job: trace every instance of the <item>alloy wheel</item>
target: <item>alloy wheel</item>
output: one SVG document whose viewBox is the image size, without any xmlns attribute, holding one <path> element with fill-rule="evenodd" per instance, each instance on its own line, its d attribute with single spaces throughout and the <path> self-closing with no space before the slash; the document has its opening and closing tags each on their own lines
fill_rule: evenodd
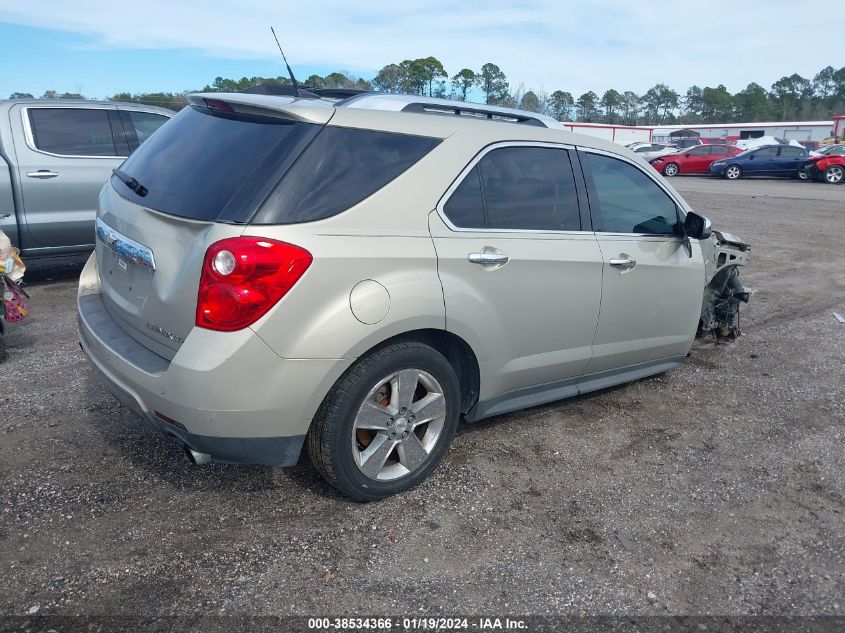
<svg viewBox="0 0 845 633">
<path fill-rule="evenodd" d="M 726 178 L 731 179 L 736 179 L 740 177 L 741 171 L 739 167 L 734 165 L 730 165 L 725 171 Z"/>
<path fill-rule="evenodd" d="M 355 464 L 367 478 L 383 481 L 395 480 L 413 473 L 425 463 L 443 433 L 447 409 L 443 388 L 437 380 L 426 371 L 410 368 L 395 372 L 381 380 L 368 392 L 356 415 L 352 429 L 351 446 Z"/>
<path fill-rule="evenodd" d="M 845 168 L 840 165 L 831 165 L 825 172 L 825 179 L 828 183 L 833 184 L 838 184 L 842 182 L 845 177 Z"/>
<path fill-rule="evenodd" d="M 676 176 L 679 170 L 678 166 L 674 163 L 668 163 L 664 169 L 664 175 L 669 176 Z"/>
</svg>

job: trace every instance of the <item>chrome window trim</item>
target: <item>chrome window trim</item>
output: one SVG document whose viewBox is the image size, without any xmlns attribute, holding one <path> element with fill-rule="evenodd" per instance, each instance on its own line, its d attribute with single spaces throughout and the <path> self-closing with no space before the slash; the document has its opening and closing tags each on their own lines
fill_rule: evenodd
<svg viewBox="0 0 845 633">
<path fill-rule="evenodd" d="M 638 170 L 658 186 L 669 198 L 675 205 L 678 222 L 682 224 L 686 211 L 684 204 L 676 198 L 670 190 L 654 176 L 635 162 L 624 156 L 605 150 L 582 146 L 578 146 L 577 150 L 583 153 L 591 153 L 605 156 L 625 162 Z M 653 237 L 664 239 L 667 237 L 678 238 L 680 237 L 673 233 L 665 233 L 661 234 L 649 233 L 626 233 L 614 232 L 594 231 L 597 236 Z"/>
<path fill-rule="evenodd" d="M 26 105 L 21 108 L 21 114 L 25 141 L 28 149 L 37 153 L 59 158 L 86 159 L 125 160 L 129 155 L 120 155 L 108 156 L 59 154 L 43 150 L 36 147 L 30 118 L 28 113 L 30 109 L 91 109 L 121 111 L 139 111 L 164 117 L 169 120 L 173 118 L 162 113 L 140 108 L 122 108 L 116 105 L 94 104 L 89 105 L 81 104 L 40 104 L 36 105 Z"/>
<path fill-rule="evenodd" d="M 462 170 L 439 200 L 436 209 L 439 216 L 446 226 L 453 232 L 466 233 L 519 234 L 534 235 L 592 235 L 593 231 L 575 230 L 560 230 L 514 229 L 468 228 L 455 226 L 449 219 L 444 210 L 445 205 L 470 171 L 490 152 L 505 147 L 527 147 L 546 148 L 575 151 L 577 147 L 571 144 L 540 141 L 503 141 L 493 143 L 482 148 Z M 573 178 L 577 180 L 577 175 L 573 166 Z"/>
<path fill-rule="evenodd" d="M 95 222 L 97 239 L 107 248 L 119 256 L 127 259 L 137 265 L 143 266 L 155 271 L 155 265 L 153 252 L 146 246 L 122 234 L 111 227 L 98 217 Z"/>
</svg>

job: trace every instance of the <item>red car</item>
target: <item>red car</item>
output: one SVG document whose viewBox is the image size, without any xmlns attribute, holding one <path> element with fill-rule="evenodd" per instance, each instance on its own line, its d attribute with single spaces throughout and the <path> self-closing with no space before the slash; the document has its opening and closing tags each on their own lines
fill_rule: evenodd
<svg viewBox="0 0 845 633">
<path fill-rule="evenodd" d="M 803 169 L 808 178 L 819 180 L 832 184 L 842 184 L 845 180 L 845 156 L 841 155 L 823 155 L 816 157 L 811 157 L 804 166 Z"/>
<path fill-rule="evenodd" d="M 721 144 L 708 144 L 689 148 L 678 153 L 657 158 L 651 161 L 651 165 L 659 172 L 667 177 L 682 174 L 709 174 L 710 165 L 715 161 L 739 154 L 742 150 L 734 146 Z"/>
</svg>

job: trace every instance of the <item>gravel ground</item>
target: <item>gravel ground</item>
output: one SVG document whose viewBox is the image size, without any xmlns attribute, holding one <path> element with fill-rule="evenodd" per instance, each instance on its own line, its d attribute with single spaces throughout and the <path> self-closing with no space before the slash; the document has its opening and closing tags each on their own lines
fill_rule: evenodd
<svg viewBox="0 0 845 633">
<path fill-rule="evenodd" d="M 464 426 L 442 466 L 420 488 L 380 503 L 356 504 L 339 497 L 305 462 L 292 470 L 220 465 L 191 467 L 177 444 L 148 430 L 97 383 L 76 343 L 74 301 L 78 261 L 32 264 L 29 276 L 33 318 L 12 329 L 0 396 L 0 603 L 1 615 L 134 615 L 138 616 L 477 613 L 526 614 L 600 614 L 845 615 L 845 327 L 832 318 L 833 309 L 845 313 L 845 271 L 841 240 L 845 222 L 845 187 L 771 180 L 730 182 L 680 177 L 672 182 L 713 224 L 751 241 L 754 253 L 742 278 L 756 293 L 743 315 L 744 335 L 733 344 L 697 343 L 683 368 L 621 387 Z"/>
</svg>

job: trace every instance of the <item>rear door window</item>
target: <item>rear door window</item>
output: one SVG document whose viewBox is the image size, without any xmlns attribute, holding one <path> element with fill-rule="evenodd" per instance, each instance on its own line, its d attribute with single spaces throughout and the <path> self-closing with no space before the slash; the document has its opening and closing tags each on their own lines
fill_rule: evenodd
<svg viewBox="0 0 845 633">
<path fill-rule="evenodd" d="M 505 147 L 489 151 L 468 174 L 446 203 L 443 210 L 450 222 L 456 227 L 482 229 L 554 231 L 580 231 L 581 227 L 577 193 L 569 151 L 564 149 L 541 147 Z"/>
<path fill-rule="evenodd" d="M 754 153 L 754 157 L 759 158 L 766 158 L 777 157 L 779 148 L 776 146 L 772 146 L 761 149 Z"/>
<path fill-rule="evenodd" d="M 477 165 L 466 175 L 460 185 L 452 194 L 444 206 L 444 213 L 454 226 L 462 228 L 476 228 L 483 229 L 487 227 L 479 173 Z"/>
<path fill-rule="evenodd" d="M 64 156 L 96 156 L 113 157 L 118 155 L 116 149 L 108 116 L 109 110 L 104 108 L 33 107 L 28 109 L 28 113 L 33 143 L 38 150 Z"/>
<path fill-rule="evenodd" d="M 607 156 L 588 152 L 581 155 L 587 181 L 593 225 L 597 232 L 645 234 L 663 235 L 676 233 L 678 229 L 678 215 L 676 205 L 666 192 L 641 170 L 624 161 Z"/>
<path fill-rule="evenodd" d="M 805 154 L 805 150 L 797 147 L 791 146 L 781 147 L 780 157 L 790 157 L 794 158 L 803 156 Z"/>
</svg>

